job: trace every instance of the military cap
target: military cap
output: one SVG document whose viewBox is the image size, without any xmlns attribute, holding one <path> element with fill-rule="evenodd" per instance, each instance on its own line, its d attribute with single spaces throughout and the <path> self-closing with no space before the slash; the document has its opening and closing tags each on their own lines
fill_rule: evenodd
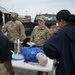
<svg viewBox="0 0 75 75">
<path fill-rule="evenodd" d="M 46 17 L 44 16 L 40 16 L 38 20 L 46 21 Z"/>
<path fill-rule="evenodd" d="M 18 17 L 18 14 L 14 12 L 12 12 L 11 15 L 11 17 Z"/>
</svg>

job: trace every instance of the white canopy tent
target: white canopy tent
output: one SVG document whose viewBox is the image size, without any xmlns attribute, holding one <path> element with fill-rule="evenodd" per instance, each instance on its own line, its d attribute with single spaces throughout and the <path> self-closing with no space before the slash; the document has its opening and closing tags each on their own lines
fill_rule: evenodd
<svg viewBox="0 0 75 75">
<path fill-rule="evenodd" d="M 6 9 L 1 6 L 0 5 L 0 10 L 4 13 L 9 13 Z"/>
</svg>

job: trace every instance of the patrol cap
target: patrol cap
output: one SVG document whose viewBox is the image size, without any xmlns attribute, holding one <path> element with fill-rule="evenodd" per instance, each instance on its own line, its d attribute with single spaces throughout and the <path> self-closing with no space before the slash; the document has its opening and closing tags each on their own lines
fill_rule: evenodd
<svg viewBox="0 0 75 75">
<path fill-rule="evenodd" d="M 11 17 L 18 17 L 18 14 L 14 12 L 12 12 L 11 15 Z"/>
<path fill-rule="evenodd" d="M 46 21 L 46 17 L 44 16 L 40 16 L 38 20 Z"/>
</svg>

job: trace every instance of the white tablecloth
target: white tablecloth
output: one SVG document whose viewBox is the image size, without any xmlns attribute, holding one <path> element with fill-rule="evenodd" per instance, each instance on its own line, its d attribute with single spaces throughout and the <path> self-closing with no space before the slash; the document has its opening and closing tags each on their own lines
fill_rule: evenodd
<svg viewBox="0 0 75 75">
<path fill-rule="evenodd" d="M 25 60 L 12 60 L 12 63 L 13 67 L 17 68 L 30 70 L 37 71 L 49 72 L 52 71 L 53 65 L 53 60 L 52 60 L 48 58 L 48 62 L 46 66 L 42 66 L 38 63 L 27 63 L 23 61 Z"/>
</svg>

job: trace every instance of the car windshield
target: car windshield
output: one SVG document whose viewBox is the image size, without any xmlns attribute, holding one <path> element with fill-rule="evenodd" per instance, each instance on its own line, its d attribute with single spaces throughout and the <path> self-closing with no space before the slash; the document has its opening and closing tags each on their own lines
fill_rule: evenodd
<svg viewBox="0 0 75 75">
<path fill-rule="evenodd" d="M 46 17 L 46 21 L 56 21 L 56 15 L 53 15 L 49 14 L 47 15 L 43 15 Z M 40 16 L 41 15 L 37 15 L 36 17 L 36 21 L 38 21 L 38 20 Z"/>
<path fill-rule="evenodd" d="M 52 15 L 48 16 L 47 14 L 46 19 L 46 20 L 50 21 L 51 20 L 56 20 L 56 16 L 54 15 Z"/>
</svg>

